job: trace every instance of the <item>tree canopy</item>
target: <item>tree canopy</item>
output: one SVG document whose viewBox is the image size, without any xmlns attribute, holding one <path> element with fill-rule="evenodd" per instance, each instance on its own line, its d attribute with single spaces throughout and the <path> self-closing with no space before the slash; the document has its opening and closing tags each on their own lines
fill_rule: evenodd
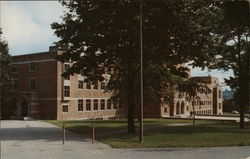
<svg viewBox="0 0 250 159">
<path fill-rule="evenodd" d="M 75 62 L 66 74 L 82 73 L 91 81 L 104 80 L 103 76 L 105 69 L 112 70 L 107 89 L 113 91 L 114 95 L 118 95 L 123 103 L 127 106 L 128 118 L 128 131 L 131 132 L 135 131 L 134 124 L 134 108 L 139 104 L 140 76 L 140 3 L 142 3 L 143 9 L 142 13 L 143 25 L 142 31 L 143 35 L 143 55 L 144 93 L 150 97 L 155 97 L 169 103 L 173 95 L 173 92 L 178 88 L 174 86 L 186 81 L 189 74 L 184 63 L 191 62 L 193 66 L 197 66 L 204 67 L 213 60 L 215 53 L 214 47 L 216 40 L 212 34 L 214 28 L 217 20 L 217 15 L 220 14 L 220 9 L 212 2 L 190 0 L 186 1 L 182 0 L 178 1 L 160 0 L 137 1 L 129 0 L 89 0 L 85 1 L 72 0 L 60 2 L 70 10 L 63 17 L 63 23 L 53 23 L 51 27 L 55 30 L 55 34 L 61 39 L 57 42 L 58 47 L 67 45 L 68 49 L 57 58 L 61 61 L 73 61 Z"/>
<path fill-rule="evenodd" d="M 1 110 L 3 103 L 3 99 L 6 95 L 7 90 L 10 89 L 11 85 L 12 84 L 10 75 L 8 69 L 9 71 L 9 65 L 11 61 L 11 57 L 8 52 L 8 44 L 3 40 L 2 36 L 1 27 L 0 30 L 0 108 Z M 0 112 L 1 113 L 3 112 L 0 110 Z M 0 114 L 0 116 L 2 115 Z"/>
</svg>

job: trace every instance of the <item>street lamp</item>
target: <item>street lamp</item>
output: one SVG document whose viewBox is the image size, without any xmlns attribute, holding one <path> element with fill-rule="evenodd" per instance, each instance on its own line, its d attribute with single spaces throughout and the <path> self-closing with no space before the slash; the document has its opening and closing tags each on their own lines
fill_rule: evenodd
<svg viewBox="0 0 250 159">
<path fill-rule="evenodd" d="M 143 17 L 142 10 L 142 0 L 140 0 L 140 58 L 141 56 L 140 63 L 141 68 L 140 66 L 141 71 L 140 69 L 141 77 L 140 75 L 141 79 L 141 86 L 140 95 L 141 99 L 140 104 L 140 123 L 139 142 L 142 143 L 144 142 L 143 135 L 144 137 L 143 132 L 143 43 L 142 26 L 142 15 Z"/>
</svg>

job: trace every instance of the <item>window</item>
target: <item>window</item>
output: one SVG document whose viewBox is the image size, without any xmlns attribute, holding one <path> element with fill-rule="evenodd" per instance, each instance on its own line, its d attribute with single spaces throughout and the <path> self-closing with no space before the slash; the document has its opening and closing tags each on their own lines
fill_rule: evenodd
<svg viewBox="0 0 250 159">
<path fill-rule="evenodd" d="M 78 87 L 79 89 L 83 89 L 83 81 L 78 81 Z"/>
<path fill-rule="evenodd" d="M 94 85 L 93 89 L 98 89 L 98 82 L 95 82 Z"/>
<path fill-rule="evenodd" d="M 165 114 L 166 113 L 168 112 L 167 107 L 164 108 L 164 109 Z"/>
<path fill-rule="evenodd" d="M 18 80 L 13 80 L 12 90 L 13 88 L 13 90 L 17 90 L 18 86 L 17 84 Z"/>
<path fill-rule="evenodd" d="M 11 70 L 13 73 L 17 72 L 17 64 L 12 64 L 11 66 Z"/>
<path fill-rule="evenodd" d="M 116 101 L 118 100 L 113 100 L 113 109 L 117 109 L 118 102 Z"/>
<path fill-rule="evenodd" d="M 105 108 L 105 100 L 103 98 L 101 101 L 101 110 L 104 110 Z"/>
<path fill-rule="evenodd" d="M 35 89 L 36 88 L 35 79 L 30 79 L 30 89 Z"/>
<path fill-rule="evenodd" d="M 80 99 L 78 101 L 78 111 L 83 111 L 83 101 L 84 100 Z"/>
<path fill-rule="evenodd" d="M 96 99 L 94 99 L 94 110 L 98 110 L 98 100 Z"/>
<path fill-rule="evenodd" d="M 70 67 L 70 65 L 68 64 L 64 64 L 64 72 L 66 72 Z M 70 75 L 63 78 L 66 80 L 70 80 Z"/>
<path fill-rule="evenodd" d="M 64 112 L 68 112 L 68 105 L 63 105 L 62 108 L 63 113 Z"/>
<path fill-rule="evenodd" d="M 219 109 L 221 109 L 221 103 L 219 103 Z"/>
<path fill-rule="evenodd" d="M 107 101 L 107 109 L 111 110 L 109 109 L 111 109 L 111 100 L 109 98 Z"/>
<path fill-rule="evenodd" d="M 187 105 L 186 110 L 187 111 L 189 111 L 189 107 Z"/>
<path fill-rule="evenodd" d="M 35 63 L 33 62 L 31 63 L 30 64 L 30 71 L 35 71 Z"/>
<path fill-rule="evenodd" d="M 64 72 L 68 71 L 68 70 L 70 67 L 70 65 L 68 64 L 64 64 Z"/>
<path fill-rule="evenodd" d="M 221 90 L 219 90 L 219 98 L 221 98 Z"/>
<path fill-rule="evenodd" d="M 92 100 L 88 99 L 86 101 L 86 111 L 90 111 L 91 109 L 91 101 Z"/>
<path fill-rule="evenodd" d="M 105 88 L 105 82 L 101 82 L 101 89 L 104 90 Z"/>
<path fill-rule="evenodd" d="M 70 95 L 70 87 L 68 86 L 64 86 L 64 97 L 69 97 Z"/>
<path fill-rule="evenodd" d="M 86 89 L 91 89 L 91 85 L 90 81 L 87 81 L 86 85 Z"/>
</svg>

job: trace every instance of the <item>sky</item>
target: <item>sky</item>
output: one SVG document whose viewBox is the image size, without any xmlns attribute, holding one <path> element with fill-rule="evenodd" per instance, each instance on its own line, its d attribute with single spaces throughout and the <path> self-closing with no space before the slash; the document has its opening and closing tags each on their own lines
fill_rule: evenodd
<svg viewBox="0 0 250 159">
<path fill-rule="evenodd" d="M 9 47 L 9 51 L 11 55 L 19 55 L 47 51 L 51 45 L 59 39 L 54 35 L 53 31 L 50 26 L 51 23 L 56 22 L 61 22 L 60 15 L 61 17 L 66 9 L 57 1 L 0 1 L 0 28 L 2 28 L 4 38 L 8 43 Z M 218 77 L 223 84 L 224 79 L 229 77 L 234 75 L 232 71 L 227 72 L 215 70 L 209 72 L 206 70 L 202 70 L 199 68 L 194 68 L 191 72 L 191 76 L 205 76 L 209 75 Z M 230 87 L 225 87 L 222 89 L 227 89 Z"/>
</svg>

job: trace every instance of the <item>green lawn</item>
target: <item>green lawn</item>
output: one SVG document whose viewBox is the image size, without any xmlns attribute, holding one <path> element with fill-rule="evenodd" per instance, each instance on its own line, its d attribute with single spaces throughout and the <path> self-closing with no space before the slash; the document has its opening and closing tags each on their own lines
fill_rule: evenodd
<svg viewBox="0 0 250 159">
<path fill-rule="evenodd" d="M 91 124 L 95 122 L 97 140 L 110 145 L 115 148 L 123 148 L 146 147 L 196 147 L 219 146 L 239 146 L 250 145 L 250 131 L 249 127 L 245 129 L 238 129 L 238 123 L 230 122 L 215 121 L 211 122 L 205 121 L 196 121 L 197 125 L 174 126 L 170 126 L 166 124 L 179 123 L 191 123 L 193 120 L 184 120 L 162 119 L 146 119 L 144 123 L 145 127 L 144 140 L 143 144 L 138 143 L 138 136 L 136 133 L 130 134 L 126 133 L 126 120 L 112 121 L 93 121 L 89 120 L 75 121 L 67 121 L 66 123 L 67 129 L 78 133 L 86 137 L 90 137 L 91 131 Z M 55 121 L 51 120 L 46 122 L 61 126 L 62 121 Z"/>
</svg>

